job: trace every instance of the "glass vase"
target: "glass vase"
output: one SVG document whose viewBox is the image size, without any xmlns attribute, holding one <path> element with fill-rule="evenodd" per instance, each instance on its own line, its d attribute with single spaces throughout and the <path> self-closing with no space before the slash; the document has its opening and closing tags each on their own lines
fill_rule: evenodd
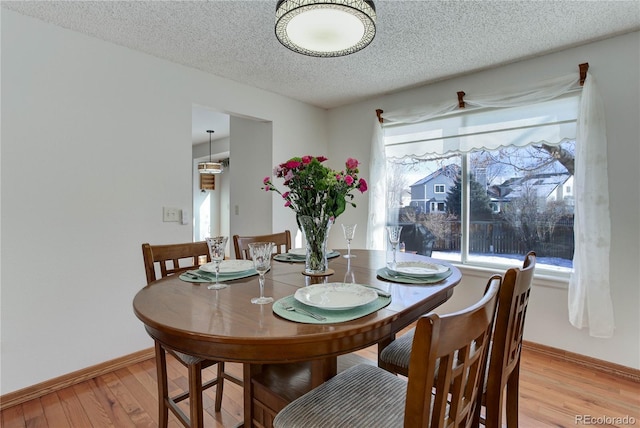
<svg viewBox="0 0 640 428">
<path fill-rule="evenodd" d="M 328 271 L 327 250 L 327 241 L 330 229 L 333 223 L 331 219 L 325 222 L 318 218 L 307 216 L 298 216 L 298 222 L 305 237 L 306 245 L 306 249 L 305 272 L 311 274 L 319 274 Z"/>
</svg>

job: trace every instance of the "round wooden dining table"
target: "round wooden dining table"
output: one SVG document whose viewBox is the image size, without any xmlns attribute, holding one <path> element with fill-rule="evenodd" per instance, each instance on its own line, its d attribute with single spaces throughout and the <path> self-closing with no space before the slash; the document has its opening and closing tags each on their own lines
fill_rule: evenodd
<svg viewBox="0 0 640 428">
<path fill-rule="evenodd" d="M 375 287 L 391 294 L 391 302 L 386 306 L 366 316 L 346 322 L 323 324 L 290 321 L 274 313 L 272 304 L 260 305 L 251 303 L 251 298 L 259 295 L 258 276 L 253 276 L 226 282 L 229 287 L 218 290 L 209 290 L 206 283 L 193 283 L 182 281 L 177 274 L 155 281 L 139 291 L 133 301 L 134 314 L 140 319 L 149 335 L 161 345 L 189 354 L 209 359 L 243 363 L 244 389 L 244 426 L 269 426 L 271 420 L 284 405 L 335 375 L 338 369 L 337 357 L 376 344 L 381 349 L 392 340 L 397 332 L 448 300 L 461 279 L 461 271 L 446 262 L 408 253 L 398 253 L 398 261 L 428 261 L 448 265 L 451 275 L 434 284 L 407 284 L 383 279 L 376 272 L 386 264 L 386 252 L 373 250 L 351 250 L 355 257 L 350 259 L 350 268 L 356 283 Z M 329 268 L 336 273 L 327 277 L 303 275 L 304 263 L 273 261 L 270 270 L 266 276 L 264 294 L 278 300 L 292 295 L 300 288 L 324 281 L 342 283 L 348 268 L 348 260 L 341 256 L 329 259 Z"/>
</svg>

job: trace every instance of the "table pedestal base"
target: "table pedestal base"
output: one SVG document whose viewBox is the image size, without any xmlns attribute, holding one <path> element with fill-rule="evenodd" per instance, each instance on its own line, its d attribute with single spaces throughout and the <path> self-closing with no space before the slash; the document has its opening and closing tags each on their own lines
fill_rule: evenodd
<svg viewBox="0 0 640 428">
<path fill-rule="evenodd" d="M 251 378 L 252 399 L 251 410 L 252 425 L 245 423 L 244 427 L 262 427 L 271 426 L 276 414 L 288 404 L 321 384 L 336 373 L 345 370 L 354 365 L 362 363 L 375 365 L 375 362 L 353 353 L 338 357 L 337 361 L 333 358 L 322 360 L 284 364 L 270 364 L 262 366 L 262 370 Z"/>
</svg>

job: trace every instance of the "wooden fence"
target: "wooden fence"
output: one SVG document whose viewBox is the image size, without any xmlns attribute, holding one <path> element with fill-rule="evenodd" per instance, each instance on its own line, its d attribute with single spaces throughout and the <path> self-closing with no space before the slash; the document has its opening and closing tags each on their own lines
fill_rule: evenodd
<svg viewBox="0 0 640 428">
<path fill-rule="evenodd" d="M 514 229 L 511 225 L 502 221 L 471 222 L 469 237 L 469 254 L 524 254 L 531 250 L 536 251 L 538 257 L 555 257 L 569 260 L 573 258 L 574 245 L 573 222 L 565 220 L 557 223 L 552 233 L 543 236 L 533 233 L 528 236 L 524 236 L 521 230 Z M 444 239 L 437 239 L 433 247 L 433 251 L 448 251 L 459 252 L 461 243 L 461 226 L 459 222 L 449 222 L 448 230 Z M 531 230 L 537 230 L 536 225 L 529 225 Z M 540 230 L 544 230 L 544 225 L 540 225 Z"/>
</svg>

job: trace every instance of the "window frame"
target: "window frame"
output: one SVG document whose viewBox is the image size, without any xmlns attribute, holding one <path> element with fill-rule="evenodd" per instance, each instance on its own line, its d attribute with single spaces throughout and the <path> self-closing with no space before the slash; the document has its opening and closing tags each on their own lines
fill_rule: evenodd
<svg viewBox="0 0 640 428">
<path fill-rule="evenodd" d="M 471 171 L 469 160 L 471 154 L 484 149 L 482 146 L 465 151 L 438 153 L 425 153 L 432 141 L 437 143 L 438 137 L 431 134 L 437 127 L 433 128 L 425 127 L 423 133 L 419 134 L 415 127 L 418 122 L 404 124 L 397 123 L 385 128 L 383 140 L 385 163 L 390 159 L 402 159 L 388 154 L 386 149 L 395 145 L 412 144 L 416 143 L 427 144 L 422 151 L 423 155 L 414 152 L 417 158 L 430 159 L 446 158 L 455 155 L 460 156 L 462 185 L 461 190 L 461 197 L 460 234 L 461 232 L 459 260 L 447 260 L 460 266 L 494 269 L 503 269 L 514 265 L 513 260 L 505 257 L 504 262 L 498 261 L 480 261 L 470 253 L 470 224 L 472 220 L 470 216 L 470 177 Z M 548 264 L 538 264 L 537 271 L 542 275 L 554 280 L 566 281 L 574 271 L 574 267 L 566 267 Z M 564 116 L 548 123 L 556 124 L 560 127 L 573 123 L 575 128 L 578 112 L 576 95 L 571 93 L 559 97 L 553 101 L 574 103 L 576 108 L 574 113 L 569 113 L 575 119 L 571 119 Z M 457 112 L 432 119 L 424 120 L 428 122 L 445 120 L 448 115 L 456 120 L 462 115 L 478 113 L 483 114 L 488 111 L 497 111 L 500 115 L 504 109 L 500 108 L 489 108 L 466 112 Z M 568 140 L 575 140 L 575 134 L 571 135 L 563 132 L 559 134 L 565 137 L 552 143 L 560 144 Z M 401 141 L 402 133 L 398 133 L 398 129 L 406 126 L 409 130 L 406 135 L 410 138 L 405 144 Z M 531 141 L 528 145 L 523 145 L 518 143 L 510 144 L 511 147 L 524 147 L 537 141 Z M 386 129 L 394 130 L 388 140 Z M 416 137 L 424 134 L 430 134 L 431 138 Z M 540 122 L 537 126 L 543 127 L 548 125 Z M 490 151 L 496 150 L 500 147 L 486 149 Z M 532 106 L 539 108 L 536 102 Z M 471 134 L 460 134 L 466 137 Z M 451 133 L 452 137 L 445 138 L 457 138 Z M 435 193 L 436 184 L 434 184 L 434 195 Z M 562 112 L 567 111 L 566 106 Z M 444 193 L 436 193 L 440 196 Z"/>
</svg>

